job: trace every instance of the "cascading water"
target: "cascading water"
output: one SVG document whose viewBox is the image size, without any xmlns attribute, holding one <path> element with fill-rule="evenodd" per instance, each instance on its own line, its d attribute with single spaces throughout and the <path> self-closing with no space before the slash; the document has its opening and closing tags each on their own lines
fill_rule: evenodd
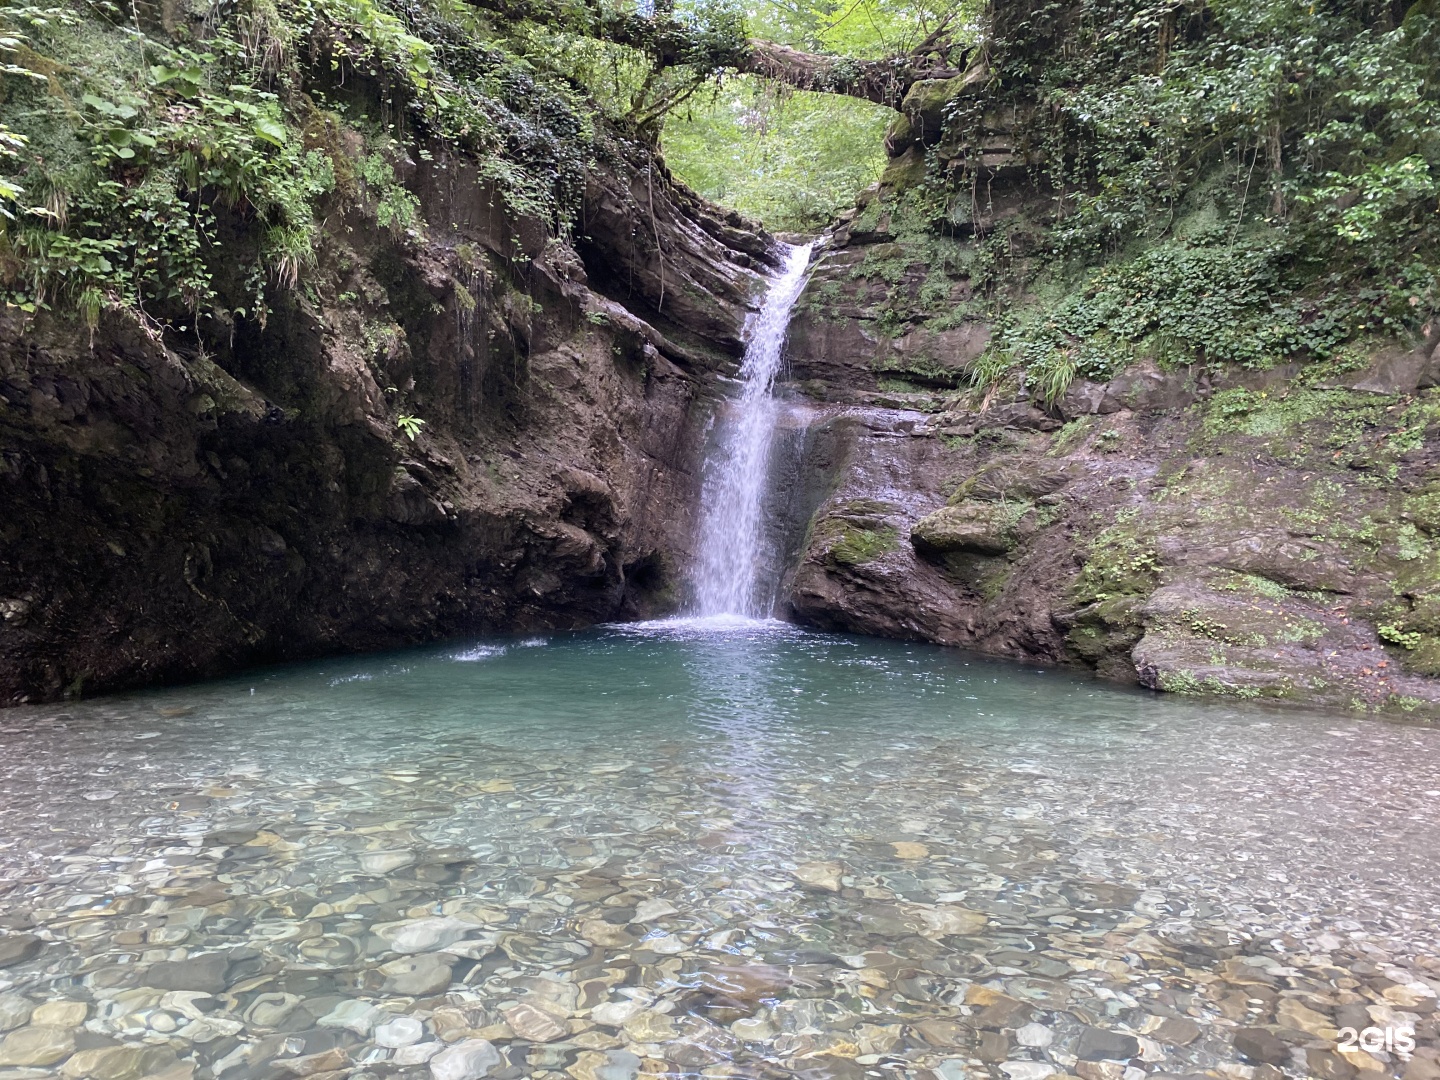
<svg viewBox="0 0 1440 1080">
<path fill-rule="evenodd" d="M 764 563 L 762 510 L 779 407 L 771 391 L 782 364 L 782 353 L 792 309 L 803 288 L 812 245 L 789 247 L 781 273 L 775 279 L 751 328 L 740 372 L 741 390 L 730 409 L 730 419 L 707 466 L 696 583 L 696 609 L 700 616 L 730 615 L 762 619 L 771 615 L 771 597 L 760 595 L 759 576 Z"/>
</svg>

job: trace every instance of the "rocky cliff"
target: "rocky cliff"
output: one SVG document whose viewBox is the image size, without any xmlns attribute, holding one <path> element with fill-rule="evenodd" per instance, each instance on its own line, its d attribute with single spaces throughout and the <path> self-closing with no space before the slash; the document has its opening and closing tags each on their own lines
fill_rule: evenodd
<svg viewBox="0 0 1440 1080">
<path fill-rule="evenodd" d="M 1106 383 L 1077 379 L 1053 402 L 1021 382 L 970 392 L 966 378 L 995 328 L 971 301 L 979 246 L 974 237 L 904 233 L 883 190 L 846 223 L 820 257 L 791 329 L 792 390 L 814 402 L 808 465 L 817 502 L 787 596 L 794 619 L 817 627 L 957 645 L 1018 659 L 1089 666 L 1100 674 L 1161 690 L 1425 714 L 1440 712 L 1440 371 L 1440 345 L 1434 340 L 1337 365 L 1283 366 L 1264 371 L 1139 361 Z M 1013 188 L 1004 196 L 1020 208 L 1028 196 Z"/>
<path fill-rule="evenodd" d="M 0 330 L 0 702 L 21 702 L 215 674 L 260 661 L 394 646 L 448 635 L 565 626 L 647 614 L 672 606 L 688 554 L 713 374 L 734 365 L 743 323 L 770 255 L 768 238 L 701 205 L 644 152 L 619 140 L 586 177 L 582 229 L 565 240 L 508 207 L 471 159 L 427 146 L 405 176 L 429 226 L 397 237 L 357 210 L 329 219 L 318 243 L 318 271 L 263 322 L 237 319 L 229 339 L 189 347 L 128 309 L 106 311 L 92 334 L 63 317 L 6 315 Z"/>
</svg>

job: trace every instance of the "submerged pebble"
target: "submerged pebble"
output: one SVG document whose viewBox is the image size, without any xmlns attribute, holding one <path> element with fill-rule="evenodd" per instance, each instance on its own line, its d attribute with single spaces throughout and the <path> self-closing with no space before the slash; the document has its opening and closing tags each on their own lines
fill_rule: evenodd
<svg viewBox="0 0 1440 1080">
<path fill-rule="evenodd" d="M 505 716 L 477 725 L 478 692 L 457 699 L 445 720 L 429 719 L 430 684 L 395 724 L 393 701 L 344 695 L 343 725 L 370 738 L 336 742 L 320 711 L 333 695 L 375 694 L 328 682 L 309 714 L 283 697 L 235 702 L 202 687 L 170 738 L 141 745 L 115 732 L 156 722 L 146 700 L 78 706 L 60 742 L 7 716 L 7 756 L 0 766 L 11 844 L 0 852 L 0 1077 L 636 1080 L 642 1076 L 909 1080 L 1440 1080 L 1440 732 L 1377 723 L 1358 727 L 1367 754 L 1336 762 L 1314 744 L 1308 719 L 1169 705 L 1050 677 L 1040 699 L 1030 683 L 959 683 L 993 698 L 953 717 L 963 700 L 947 689 L 967 675 L 932 670 L 899 645 L 872 653 L 846 639 L 784 638 L 714 669 L 716 645 L 664 652 L 633 668 L 624 644 L 636 630 L 603 639 L 571 708 L 586 716 L 611 687 L 658 682 L 651 721 L 634 689 L 592 728 Z M 463 666 L 509 679 L 509 665 L 545 662 L 515 685 L 563 678 L 567 647 L 556 640 Z M 1414 1049 L 1340 1046 L 1340 1028 L 1411 1032 Z M 123 790 L 101 801 L 94 762 L 125 764 Z"/>
</svg>

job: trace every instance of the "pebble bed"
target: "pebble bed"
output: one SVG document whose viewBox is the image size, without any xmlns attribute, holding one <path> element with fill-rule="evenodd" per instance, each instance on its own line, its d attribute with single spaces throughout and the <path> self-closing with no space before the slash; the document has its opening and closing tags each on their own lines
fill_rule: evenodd
<svg viewBox="0 0 1440 1080">
<path fill-rule="evenodd" d="M 221 684 L 0 715 L 0 1078 L 539 1078 L 736 1077 L 1143 1080 L 1163 1076 L 1440 1080 L 1436 1004 L 1440 983 L 1440 731 L 1371 720 L 1231 709 L 1139 695 L 932 650 L 773 630 L 726 636 L 635 631 L 476 647 Z M 1391 1050 L 1341 1046 L 1340 1028 L 1391 1030 Z"/>
</svg>

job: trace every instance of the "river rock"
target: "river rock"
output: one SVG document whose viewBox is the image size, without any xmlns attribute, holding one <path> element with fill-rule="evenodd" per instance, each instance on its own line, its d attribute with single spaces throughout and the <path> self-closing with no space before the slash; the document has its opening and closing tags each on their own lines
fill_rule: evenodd
<svg viewBox="0 0 1440 1080">
<path fill-rule="evenodd" d="M 1233 1040 L 1236 1050 L 1245 1057 L 1256 1062 L 1281 1066 L 1289 1063 L 1290 1057 L 1289 1047 L 1272 1033 L 1261 1028 L 1241 1028 L 1234 1033 Z"/>
<path fill-rule="evenodd" d="M 494 1045 L 489 1040 L 472 1038 L 460 1041 L 437 1054 L 430 1061 L 430 1070 L 434 1080 L 478 1080 L 500 1066 L 503 1059 Z"/>
<path fill-rule="evenodd" d="M 625 1022 L 624 1031 L 633 1041 L 647 1043 L 666 1043 L 676 1038 L 677 1030 L 674 1020 L 668 1015 L 651 1010 L 647 1010 L 637 1014 Z"/>
<path fill-rule="evenodd" d="M 518 1038 L 534 1042 L 550 1042 L 563 1038 L 569 1034 L 569 1029 L 555 1018 L 526 1002 L 502 1009 L 505 1021 Z"/>
<path fill-rule="evenodd" d="M 1320 1038 L 1331 1040 L 1336 1039 L 1337 1031 L 1332 1019 L 1309 1008 L 1294 998 L 1281 999 L 1276 1008 L 1276 1020 L 1278 1024 L 1305 1032 Z"/>
<path fill-rule="evenodd" d="M 70 1055 L 75 1046 L 74 1033 L 69 1029 L 51 1026 L 33 1025 L 16 1029 L 8 1034 L 0 1044 L 0 1065 L 19 1066 L 46 1066 L 55 1064 Z"/>
<path fill-rule="evenodd" d="M 1139 1044 L 1135 1037 L 1101 1028 L 1087 1026 L 1082 1031 L 1075 1049 L 1077 1057 L 1088 1060 L 1127 1060 L 1139 1055 Z"/>
<path fill-rule="evenodd" d="M 397 1048 L 392 1059 L 396 1065 L 405 1066 L 411 1066 L 425 1063 L 429 1061 L 444 1048 L 444 1044 L 438 1041 L 430 1041 Z"/>
<path fill-rule="evenodd" d="M 386 940 L 392 951 L 405 954 L 421 953 L 443 948 L 457 941 L 476 928 L 473 924 L 458 919 L 446 917 L 431 917 L 396 923 L 386 924 L 375 927 L 376 934 Z"/>
<path fill-rule="evenodd" d="M 349 1053 L 344 1047 L 334 1047 L 327 1050 L 290 1059 L 278 1059 L 271 1064 L 277 1070 L 299 1077 L 309 1077 L 321 1074 L 329 1074 L 341 1069 L 349 1062 Z"/>
<path fill-rule="evenodd" d="M 416 861 L 416 854 L 410 849 L 392 849 L 366 852 L 360 854 L 359 861 L 361 869 L 367 873 L 377 875 L 383 875 L 411 865 Z"/>
<path fill-rule="evenodd" d="M 32 959 L 40 953 L 44 944 L 41 938 L 27 934 L 12 934 L 0 938 L 0 969 L 11 967 Z"/>
<path fill-rule="evenodd" d="M 925 933 L 935 936 L 968 935 L 977 933 L 987 925 L 989 920 L 984 914 L 965 908 L 953 905 L 917 905 L 913 910 L 925 924 Z"/>
<path fill-rule="evenodd" d="M 627 999 L 620 1001 L 603 1003 L 594 1007 L 591 1013 L 591 1018 L 595 1023 L 612 1027 L 621 1027 L 643 1010 L 644 1006 L 636 1001 Z"/>
<path fill-rule="evenodd" d="M 1044 1062 L 1028 1061 L 1017 1061 L 1002 1062 L 1000 1068 L 1010 1080 L 1044 1080 L 1057 1072 L 1055 1066 Z"/>
<path fill-rule="evenodd" d="M 839 862 L 808 862 L 796 868 L 795 877 L 804 884 L 838 893 L 841 887 L 842 866 Z"/>
<path fill-rule="evenodd" d="M 894 842 L 890 845 L 896 857 L 903 860 L 922 860 L 929 857 L 929 850 L 926 845 L 911 841 Z"/>
<path fill-rule="evenodd" d="M 633 922 L 641 923 L 654 921 L 661 918 L 678 913 L 678 909 L 668 901 L 661 899 L 648 899 L 637 905 Z"/>
<path fill-rule="evenodd" d="M 403 958 L 380 966 L 377 970 L 386 978 L 385 986 L 388 991 L 406 996 L 421 997 L 442 992 L 450 986 L 454 958 L 439 953 L 424 953 L 416 956 Z"/>
<path fill-rule="evenodd" d="M 1033 1048 L 1041 1048 L 1049 1046 L 1053 1042 L 1054 1036 L 1053 1030 L 1039 1023 L 1028 1023 L 1016 1029 L 1015 1034 L 1016 1041 L 1020 1045 Z"/>
<path fill-rule="evenodd" d="M 419 1019 L 408 1016 L 400 1016 L 392 1019 L 374 1028 L 374 1039 L 377 1045 L 389 1048 L 398 1048 L 415 1044 L 423 1038 L 425 1031 L 424 1023 Z"/>
<path fill-rule="evenodd" d="M 123 1045 L 80 1050 L 67 1060 L 60 1070 L 60 1075 L 68 1080 L 130 1080 L 162 1073 L 178 1064 L 176 1052 L 168 1046 Z"/>
<path fill-rule="evenodd" d="M 606 1052 L 588 1051 L 581 1054 L 574 1065 L 567 1071 L 577 1080 L 634 1080 L 639 1075 L 642 1059 L 631 1051 L 613 1049 Z"/>
<path fill-rule="evenodd" d="M 89 1011 L 89 1007 L 85 1002 L 71 1001 L 52 1001 L 39 1005 L 34 1010 L 29 1022 L 36 1025 L 70 1028 L 77 1027 L 84 1022 Z"/>
<path fill-rule="evenodd" d="M 362 1037 L 369 1034 L 377 1018 L 382 1015 L 377 1007 L 367 1002 L 355 1000 L 338 1003 L 329 1013 L 317 1020 L 317 1026 L 324 1028 L 339 1028 L 349 1030 Z"/>
<path fill-rule="evenodd" d="M 2 994 L 0 998 L 0 1032 L 9 1031 L 28 1022 L 35 1004 L 20 994 Z"/>
<path fill-rule="evenodd" d="M 189 958 L 178 961 L 161 961 L 151 965 L 143 975 L 144 985 L 166 990 L 183 990 L 219 993 L 226 988 L 225 974 L 229 964 L 228 955 L 214 953 Z"/>
</svg>

